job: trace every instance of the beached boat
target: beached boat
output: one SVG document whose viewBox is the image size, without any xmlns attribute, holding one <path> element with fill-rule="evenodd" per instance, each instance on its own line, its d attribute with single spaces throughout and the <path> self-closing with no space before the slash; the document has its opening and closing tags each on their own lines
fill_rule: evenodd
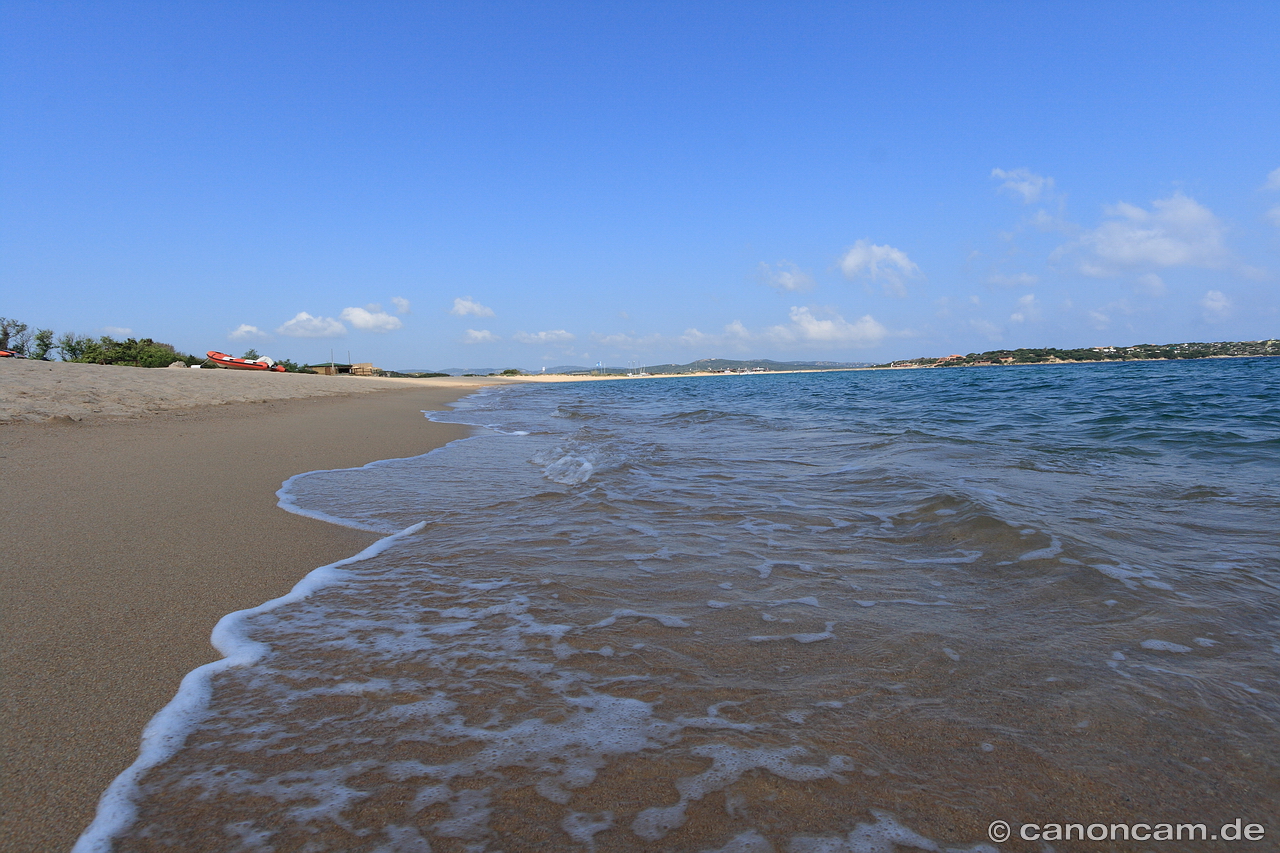
<svg viewBox="0 0 1280 853">
<path fill-rule="evenodd" d="M 269 371 L 276 372 L 285 372 L 285 367 L 278 365 L 271 359 L 265 356 L 255 360 L 250 360 L 234 357 L 228 354 L 216 351 L 207 351 L 207 358 L 220 367 L 232 369 Z"/>
<path fill-rule="evenodd" d="M 16 351 L 0 350 L 0 358 L 7 357 L 16 357 Z"/>
</svg>

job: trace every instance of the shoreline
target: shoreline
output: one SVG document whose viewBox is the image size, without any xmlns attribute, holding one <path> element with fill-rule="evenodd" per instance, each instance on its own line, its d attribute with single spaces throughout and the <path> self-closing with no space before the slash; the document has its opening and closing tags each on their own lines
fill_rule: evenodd
<svg viewBox="0 0 1280 853">
<path fill-rule="evenodd" d="M 286 512 L 276 506 L 275 492 L 287 477 L 312 470 L 355 467 L 381 459 L 417 456 L 471 433 L 466 426 L 433 423 L 422 416 L 493 382 L 481 379 L 462 382 L 399 381 L 360 393 L 195 406 L 129 417 L 58 418 L 0 425 L 0 462 L 8 508 L 0 515 L 1 569 L 4 591 L 0 634 L 5 678 L 0 687 L 0 705 L 6 724 L 0 738 L 0 851 L 68 850 L 94 816 L 100 794 L 137 756 L 142 728 L 174 695 L 187 672 L 221 657 L 209 643 L 213 627 L 224 615 L 279 597 L 315 568 L 352 556 L 383 537 Z"/>
</svg>

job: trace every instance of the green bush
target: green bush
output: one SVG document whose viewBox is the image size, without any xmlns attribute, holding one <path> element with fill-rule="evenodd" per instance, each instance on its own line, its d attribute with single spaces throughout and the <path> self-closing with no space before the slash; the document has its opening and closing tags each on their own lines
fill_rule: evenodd
<svg viewBox="0 0 1280 853">
<path fill-rule="evenodd" d="M 63 361 L 156 368 L 168 367 L 173 361 L 182 361 L 188 365 L 201 363 L 202 359 L 179 352 L 171 345 L 148 338 L 139 339 L 129 338 L 122 341 L 106 336 L 97 339 L 67 333 L 59 338 L 57 348 L 61 351 Z"/>
</svg>

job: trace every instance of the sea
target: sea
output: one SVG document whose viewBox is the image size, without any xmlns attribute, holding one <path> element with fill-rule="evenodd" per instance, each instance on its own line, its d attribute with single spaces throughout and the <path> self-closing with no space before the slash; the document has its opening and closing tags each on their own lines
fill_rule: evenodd
<svg viewBox="0 0 1280 853">
<path fill-rule="evenodd" d="M 76 851 L 719 851 L 723 853 L 1280 849 L 1280 358 L 658 378 L 486 388 L 430 419 L 474 425 L 474 435 L 422 456 L 293 477 L 278 492 L 283 509 L 386 535 L 365 552 L 312 573 L 288 596 L 224 618 L 212 637 L 226 659 L 194 671 L 145 733 L 137 763 L 113 783 Z M 1250 844 L 1225 841 L 1254 825 L 1266 834 Z"/>
</svg>

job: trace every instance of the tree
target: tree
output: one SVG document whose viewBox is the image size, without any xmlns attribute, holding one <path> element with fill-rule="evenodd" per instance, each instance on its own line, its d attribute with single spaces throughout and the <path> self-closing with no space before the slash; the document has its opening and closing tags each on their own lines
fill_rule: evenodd
<svg viewBox="0 0 1280 853">
<path fill-rule="evenodd" d="M 53 331 L 48 329 L 38 329 L 33 340 L 33 344 L 28 354 L 28 358 L 40 360 L 47 360 L 48 354 L 54 347 Z"/>
<path fill-rule="evenodd" d="M 59 351 L 60 357 L 64 362 L 75 362 L 80 361 L 90 347 L 96 345 L 94 339 L 68 332 L 59 337 L 55 348 Z"/>
<path fill-rule="evenodd" d="M 242 357 L 243 359 L 253 361 L 259 359 L 261 356 L 254 347 L 244 353 Z"/>
<path fill-rule="evenodd" d="M 26 324 L 10 318 L 0 317 L 0 349 L 12 351 L 21 356 L 26 356 L 31 337 Z"/>
</svg>

